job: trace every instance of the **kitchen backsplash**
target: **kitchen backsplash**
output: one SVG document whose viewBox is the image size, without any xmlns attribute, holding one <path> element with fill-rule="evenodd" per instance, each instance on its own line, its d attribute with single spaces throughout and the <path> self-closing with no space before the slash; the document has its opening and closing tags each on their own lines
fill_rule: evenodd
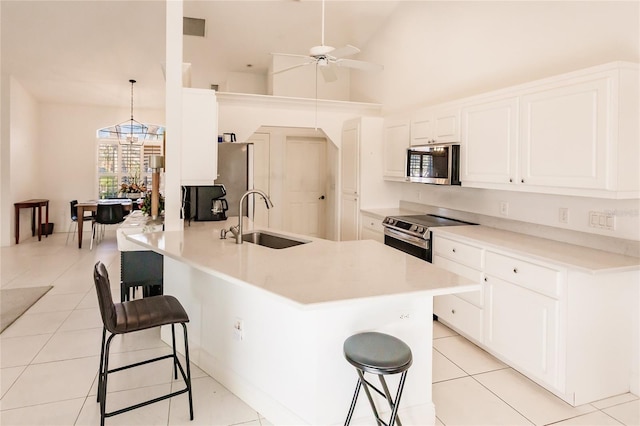
<svg viewBox="0 0 640 426">
<path fill-rule="evenodd" d="M 640 241 L 617 238 L 549 226 L 469 212 L 408 201 L 401 200 L 399 204 L 400 208 L 463 220 L 487 226 L 568 243 L 626 255 L 640 258 Z"/>
</svg>

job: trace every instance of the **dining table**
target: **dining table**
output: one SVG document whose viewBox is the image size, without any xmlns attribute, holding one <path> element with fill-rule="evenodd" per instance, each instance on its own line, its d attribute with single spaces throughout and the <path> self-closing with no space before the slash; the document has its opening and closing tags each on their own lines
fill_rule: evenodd
<svg viewBox="0 0 640 426">
<path fill-rule="evenodd" d="M 93 212 L 97 211 L 98 204 L 122 204 L 124 211 L 131 211 L 133 208 L 133 201 L 130 199 L 124 199 L 107 199 L 95 200 L 83 201 L 79 202 L 76 206 L 77 210 L 77 217 L 82 219 L 85 211 L 89 211 Z M 82 249 L 82 241 L 83 223 L 84 221 L 80 219 L 77 224 L 78 228 L 77 230 L 78 234 L 78 248 Z"/>
</svg>

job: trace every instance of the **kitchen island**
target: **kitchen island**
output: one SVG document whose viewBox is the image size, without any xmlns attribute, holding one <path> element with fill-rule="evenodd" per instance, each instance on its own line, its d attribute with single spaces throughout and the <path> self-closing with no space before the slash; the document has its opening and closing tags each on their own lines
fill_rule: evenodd
<svg viewBox="0 0 640 426">
<path fill-rule="evenodd" d="M 413 352 L 414 362 L 409 372 L 401 404 L 400 416 L 405 425 L 434 424 L 435 414 L 431 392 L 432 330 L 433 296 L 478 290 L 481 285 L 373 241 L 336 242 L 292 235 L 309 243 L 279 250 L 248 243 L 238 245 L 233 238 L 220 239 L 220 230 L 237 222 L 231 218 L 224 222 L 197 222 L 181 231 L 126 235 L 130 241 L 165 255 L 165 293 L 174 295 L 182 302 L 190 317 L 189 334 L 192 361 L 275 424 L 303 424 L 326 425 L 343 423 L 351 400 L 357 377 L 354 369 L 343 359 L 342 346 L 345 339 L 354 333 L 373 330 L 391 334 L 405 341 Z M 353 424 L 370 424 L 373 418 L 363 394 L 355 413 Z M 397 377 L 390 382 L 395 386 Z"/>
</svg>

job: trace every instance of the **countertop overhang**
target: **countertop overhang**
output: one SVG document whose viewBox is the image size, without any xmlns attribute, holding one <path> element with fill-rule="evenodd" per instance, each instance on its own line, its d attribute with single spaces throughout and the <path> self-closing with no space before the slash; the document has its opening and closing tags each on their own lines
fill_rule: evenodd
<svg viewBox="0 0 640 426">
<path fill-rule="evenodd" d="M 129 241 L 190 265 L 197 269 L 240 285 L 248 285 L 260 289 L 305 308 L 332 303 L 340 303 L 367 298 L 397 296 L 417 293 L 437 295 L 479 290 L 480 284 L 444 270 L 424 261 L 374 241 L 367 240 L 338 242 L 308 237 L 277 230 L 268 230 L 278 233 L 308 240 L 309 243 L 283 249 L 273 249 L 249 243 L 236 244 L 234 238 L 220 239 L 220 230 L 236 223 L 231 218 L 223 222 L 197 222 L 181 231 L 169 231 L 125 235 Z"/>
</svg>

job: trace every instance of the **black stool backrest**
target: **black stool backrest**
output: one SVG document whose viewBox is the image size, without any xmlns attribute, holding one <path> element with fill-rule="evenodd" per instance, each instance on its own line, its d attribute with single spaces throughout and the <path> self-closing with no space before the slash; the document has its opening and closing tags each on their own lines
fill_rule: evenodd
<svg viewBox="0 0 640 426">
<path fill-rule="evenodd" d="M 120 223 L 124 221 L 124 213 L 123 206 L 118 203 L 116 204 L 97 204 L 96 218 L 95 219 L 97 223 L 104 224 L 115 224 Z"/>
<path fill-rule="evenodd" d="M 101 315 L 104 327 L 111 333 L 116 333 L 116 312 L 110 289 L 110 283 L 107 270 L 102 262 L 97 262 L 94 267 L 94 281 Z"/>
<path fill-rule="evenodd" d="M 70 203 L 70 213 L 72 221 L 78 220 L 77 219 L 77 209 L 76 204 L 77 206 L 78 202 L 77 200 L 71 200 Z"/>
</svg>

